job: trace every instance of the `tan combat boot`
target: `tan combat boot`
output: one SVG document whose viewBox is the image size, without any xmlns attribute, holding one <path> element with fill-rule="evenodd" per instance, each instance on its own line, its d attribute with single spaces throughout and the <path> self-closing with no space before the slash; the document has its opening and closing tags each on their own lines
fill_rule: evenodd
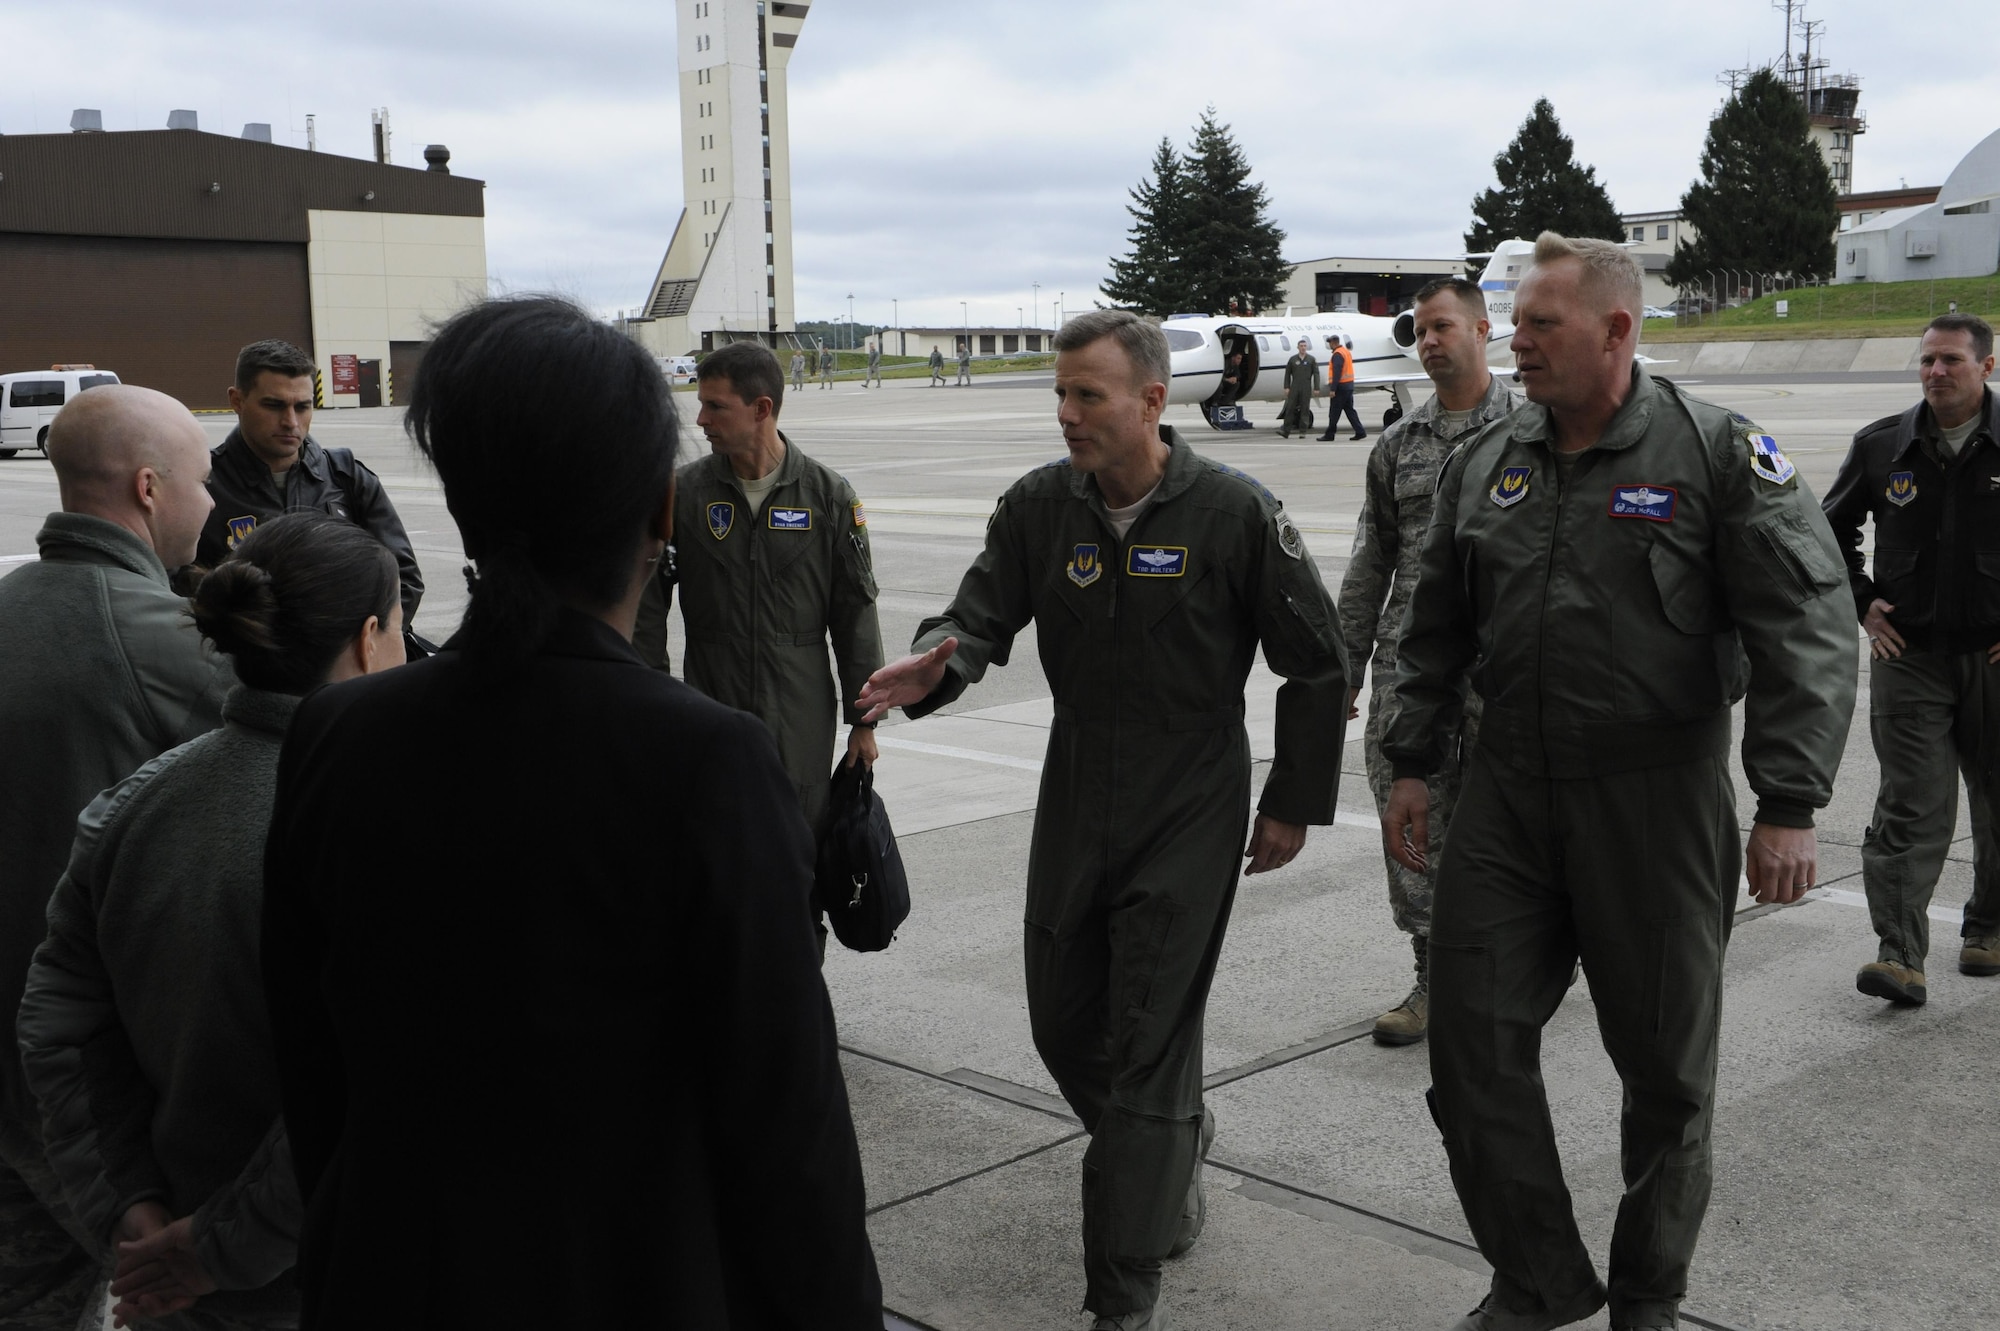
<svg viewBox="0 0 2000 1331">
<path fill-rule="evenodd" d="M 1415 955 L 1416 985 L 1401 1004 L 1375 1019 L 1372 1035 L 1376 1043 L 1387 1046 L 1405 1046 L 1424 1040 L 1428 1025 L 1428 938 L 1419 936 L 1411 938 Z"/>
<path fill-rule="evenodd" d="M 1860 993 L 1885 999 L 1900 1005 L 1913 1006 L 1923 1005 L 1927 1000 L 1927 986 L 1923 972 L 1894 963 L 1880 961 L 1863 965 L 1857 974 L 1856 987 Z"/>
<path fill-rule="evenodd" d="M 2000 936 L 1989 936 L 1964 937 L 1959 959 L 1958 967 L 1961 973 L 1970 976 L 1989 976 L 2000 975 Z"/>
</svg>

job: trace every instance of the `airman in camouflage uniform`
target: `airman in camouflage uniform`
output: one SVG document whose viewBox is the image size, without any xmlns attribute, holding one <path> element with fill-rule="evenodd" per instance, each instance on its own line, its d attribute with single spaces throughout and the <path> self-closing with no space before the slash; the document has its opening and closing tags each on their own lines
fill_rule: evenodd
<svg viewBox="0 0 2000 1331">
<path fill-rule="evenodd" d="M 1338 595 L 1351 673 L 1350 704 L 1366 669 L 1373 681 L 1393 681 L 1405 611 L 1416 583 L 1419 559 L 1430 522 L 1439 473 L 1454 447 L 1518 406 L 1522 397 L 1485 367 L 1485 343 L 1489 327 L 1479 289 L 1466 281 L 1445 279 L 1425 286 L 1415 306 L 1426 371 L 1455 402 L 1476 398 L 1468 410 L 1448 411 L 1437 395 L 1387 428 L 1374 448 L 1366 468 L 1365 494 L 1349 565 Z M 1460 791 L 1463 758 L 1476 737 L 1480 701 L 1467 687 L 1459 739 L 1429 779 L 1431 867 L 1421 872 L 1404 867 L 1385 853 L 1390 903 L 1395 926 L 1412 937 L 1417 982 L 1407 999 L 1377 1020 L 1373 1038 L 1385 1045 L 1408 1045 L 1422 1039 L 1428 1026 L 1428 950 L 1434 867 Z M 1381 748 L 1384 690 L 1377 689 L 1363 733 L 1366 772 L 1379 814 L 1386 806 L 1394 774 Z"/>
</svg>

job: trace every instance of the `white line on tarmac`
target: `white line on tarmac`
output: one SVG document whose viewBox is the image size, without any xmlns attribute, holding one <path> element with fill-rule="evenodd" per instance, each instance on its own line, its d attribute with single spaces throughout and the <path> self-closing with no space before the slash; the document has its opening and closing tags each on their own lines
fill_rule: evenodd
<svg viewBox="0 0 2000 1331">
<path fill-rule="evenodd" d="M 1834 904 L 1865 908 L 1868 904 L 1865 894 L 1849 890 L 1833 888 L 1817 888 L 1808 894 L 1808 899 L 1824 900 Z M 1926 913 L 1932 920 L 1948 924 L 1959 924 L 1962 920 L 1962 914 L 1947 907 L 1931 906 Z"/>
<path fill-rule="evenodd" d="M 1026 759 L 982 751 L 878 735 L 877 742 L 879 747 L 904 750 L 983 763 L 1039 773 L 1044 765 L 1040 760 Z"/>
<path fill-rule="evenodd" d="M 21 555 L 0 556 L 0 564 L 8 564 L 30 562 L 39 559 L 39 554 L 23 554 Z"/>
<path fill-rule="evenodd" d="M 1040 773 L 1044 766 L 1042 761 L 953 746 L 897 738 L 878 733 L 877 742 L 879 747 L 904 750 Z M 1341 810 L 1335 813 L 1335 822 L 1340 825 L 1379 830 L 1379 819 Z"/>
</svg>

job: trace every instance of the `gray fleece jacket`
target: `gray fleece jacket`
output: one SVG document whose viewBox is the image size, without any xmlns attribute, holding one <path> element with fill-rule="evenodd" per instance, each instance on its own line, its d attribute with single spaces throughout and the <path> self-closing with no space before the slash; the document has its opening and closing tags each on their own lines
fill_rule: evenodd
<svg viewBox="0 0 2000 1331">
<path fill-rule="evenodd" d="M 143 538 L 102 518 L 60 512 L 49 515 L 37 538 L 41 558 L 0 579 L 0 1113 L 33 1138 L 36 1113 L 19 1069 L 14 1037 L 16 1009 L 31 956 L 42 939 L 47 901 L 68 860 L 77 816 L 93 798 L 156 755 L 219 725 L 221 701 L 232 678 L 225 659 L 207 653 L 159 558 Z"/>
<path fill-rule="evenodd" d="M 166 1326 L 209 1326 L 205 1313 L 269 1327 L 297 1325 L 298 1295 L 291 1279 L 302 1210 L 285 1135 L 259 962 L 264 847 L 281 743 L 298 698 L 237 686 L 226 699 L 223 727 L 156 758 L 91 804 L 78 821 L 74 852 L 48 908 L 48 936 L 34 956 L 17 1027 L 26 1075 L 42 1109 L 47 1155 L 73 1211 L 102 1245 L 122 1211 L 140 1200 L 158 1199 L 177 1217 L 193 1213 L 198 1255 L 221 1288 Z"/>
</svg>

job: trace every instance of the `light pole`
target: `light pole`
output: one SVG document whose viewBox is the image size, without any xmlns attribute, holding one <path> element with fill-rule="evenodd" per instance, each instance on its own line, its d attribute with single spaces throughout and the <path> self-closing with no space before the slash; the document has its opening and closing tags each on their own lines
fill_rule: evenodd
<svg viewBox="0 0 2000 1331">
<path fill-rule="evenodd" d="M 849 349 L 852 350 L 854 346 L 854 318 L 853 307 L 854 297 L 851 292 L 847 298 L 849 305 L 848 317 L 849 327 Z"/>
<path fill-rule="evenodd" d="M 969 315 L 967 311 L 967 302 L 961 301 L 962 321 L 962 334 L 964 338 L 964 347 L 967 357 L 970 357 L 972 350 L 969 328 Z"/>
<path fill-rule="evenodd" d="M 1037 311 L 1037 325 L 1039 322 L 1039 282 L 1031 283 L 1033 295 L 1031 301 Z"/>
<path fill-rule="evenodd" d="M 892 325 L 898 335 L 897 354 L 901 355 L 905 353 L 900 334 L 899 303 L 898 299 L 892 298 Z"/>
<path fill-rule="evenodd" d="M 1054 322 L 1056 331 L 1060 331 L 1062 324 L 1065 297 L 1066 293 L 1059 291 L 1056 315 Z"/>
<path fill-rule="evenodd" d="M 1021 307 L 1017 307 L 1017 327 L 1023 326 L 1022 317 L 1023 312 Z"/>
</svg>

